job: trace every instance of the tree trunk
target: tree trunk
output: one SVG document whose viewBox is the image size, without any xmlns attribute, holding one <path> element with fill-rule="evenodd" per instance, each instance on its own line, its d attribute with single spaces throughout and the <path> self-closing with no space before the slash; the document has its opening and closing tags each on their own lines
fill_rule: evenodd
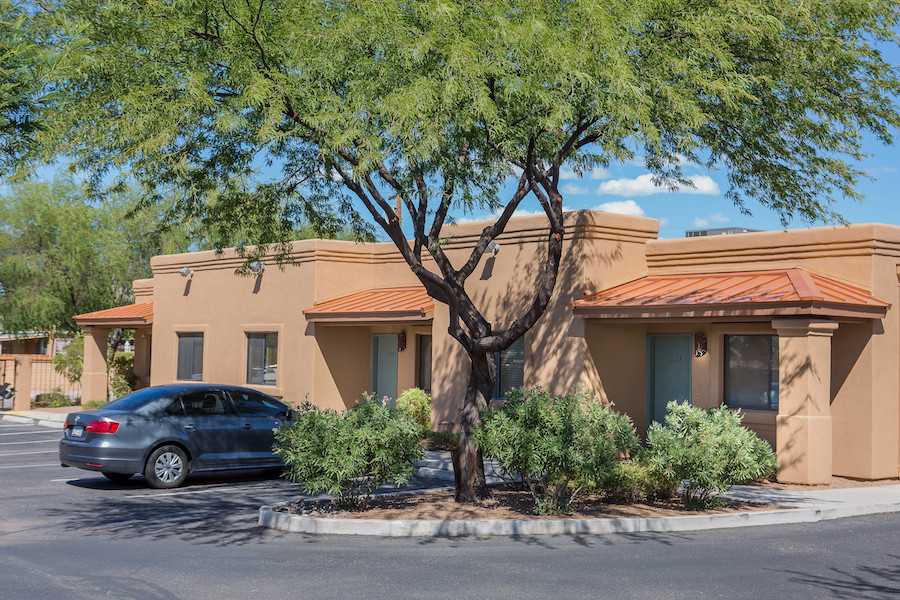
<svg viewBox="0 0 900 600">
<path fill-rule="evenodd" d="M 474 445 L 471 436 L 474 429 L 480 422 L 480 412 L 486 408 L 492 394 L 496 368 L 493 363 L 493 354 L 482 353 L 471 357 L 472 365 L 469 383 L 461 415 L 459 448 L 454 454 L 453 458 L 456 483 L 455 500 L 462 503 L 473 502 L 477 499 L 486 498 L 489 494 L 485 479 L 482 451 Z"/>
</svg>

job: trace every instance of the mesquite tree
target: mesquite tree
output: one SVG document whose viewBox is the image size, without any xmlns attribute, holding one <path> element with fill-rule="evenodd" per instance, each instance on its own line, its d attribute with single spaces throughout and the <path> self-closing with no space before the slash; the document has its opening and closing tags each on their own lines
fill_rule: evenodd
<svg viewBox="0 0 900 600">
<path fill-rule="evenodd" d="M 896 43 L 897 4 L 893 1 L 676 0 L 609 2 L 602 0 L 109 0 L 42 0 L 32 8 L 48 58 L 58 61 L 41 103 L 43 158 L 63 155 L 100 185 L 109 171 L 183 192 L 171 215 L 225 231 L 237 226 L 254 233 L 253 242 L 284 249 L 295 222 L 303 218 L 322 230 L 345 221 L 358 228 L 374 222 L 390 238 L 430 295 L 450 308 L 450 332 L 472 360 L 461 425 L 462 478 L 457 498 L 466 502 L 485 492 L 483 474 L 469 434 L 490 397 L 495 375 L 492 358 L 537 323 L 554 291 L 565 238 L 560 180 L 563 167 L 580 171 L 639 156 L 661 185 L 689 185 L 680 168 L 686 160 L 728 173 L 728 198 L 741 207 L 750 199 L 776 210 L 783 220 L 835 218 L 832 197 L 855 197 L 862 136 L 869 133 L 889 143 L 899 120 L 892 96 L 898 92 L 898 78 L 873 45 Z M 506 331 L 493 331 L 465 287 L 486 249 L 528 195 L 536 198 L 548 219 L 545 251 L 531 302 Z M 500 216 L 482 232 L 464 262 L 454 264 L 442 249 L 444 227 L 457 213 L 481 206 Z M 409 215 L 413 233 L 403 232 L 394 202 L 398 199 Z"/>
</svg>

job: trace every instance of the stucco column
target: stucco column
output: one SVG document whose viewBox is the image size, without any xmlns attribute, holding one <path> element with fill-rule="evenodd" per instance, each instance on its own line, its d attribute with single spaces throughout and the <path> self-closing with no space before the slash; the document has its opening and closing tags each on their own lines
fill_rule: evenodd
<svg viewBox="0 0 900 600">
<path fill-rule="evenodd" d="M 15 358 L 15 367 L 13 388 L 15 389 L 15 394 L 13 398 L 13 411 L 29 410 L 31 405 L 32 375 L 33 358 L 28 355 L 17 355 Z"/>
<path fill-rule="evenodd" d="M 806 319 L 779 319 L 771 322 L 779 337 L 779 408 L 776 423 L 776 451 L 778 455 L 778 480 L 785 483 L 814 484 L 828 484 L 832 474 L 832 421 L 830 413 L 831 353 L 831 337 L 839 325 L 835 322 Z"/>
<path fill-rule="evenodd" d="M 83 369 L 81 378 L 82 396 L 82 402 L 97 400 L 107 401 L 107 367 L 106 363 L 107 341 L 110 332 L 110 328 L 83 327 L 84 341 Z"/>
<path fill-rule="evenodd" d="M 147 386 L 150 382 L 150 374 L 151 370 L 150 361 L 151 333 L 151 329 L 135 329 L 135 335 L 134 358 L 134 373 L 138 378 L 140 386 Z"/>
</svg>

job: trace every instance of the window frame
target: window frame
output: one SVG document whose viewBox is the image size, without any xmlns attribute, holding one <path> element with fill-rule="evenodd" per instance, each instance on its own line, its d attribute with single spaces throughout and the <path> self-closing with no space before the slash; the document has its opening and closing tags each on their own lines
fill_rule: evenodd
<svg viewBox="0 0 900 600">
<path fill-rule="evenodd" d="M 206 335 L 206 331 L 195 329 L 187 329 L 175 331 L 176 337 L 175 368 L 175 380 L 189 382 L 203 382 L 206 369 L 206 359 L 207 355 L 205 345 Z M 199 337 L 201 342 L 200 349 L 200 367 L 199 378 L 195 378 L 193 372 L 189 378 L 182 378 L 180 369 L 181 363 L 181 358 L 182 340 L 189 337 L 195 340 Z M 195 357 L 193 349 L 195 342 L 192 345 L 192 351 L 191 362 L 193 366 Z"/>
<path fill-rule="evenodd" d="M 509 389 L 513 389 L 524 386 L 526 381 L 525 374 L 528 355 L 528 346 L 525 334 L 512 343 L 508 348 L 499 352 L 495 352 L 493 358 L 495 366 L 495 376 L 494 387 L 492 393 L 492 400 L 505 400 L 505 394 Z M 504 356 L 508 354 L 511 350 L 517 350 L 516 345 L 521 345 L 521 386 L 513 386 L 505 390 L 501 391 L 500 387 L 502 375 L 502 363 Z"/>
<path fill-rule="evenodd" d="M 722 340 L 722 403 L 731 410 L 754 411 L 777 414 L 779 407 L 779 376 L 780 360 L 778 340 L 779 335 L 771 333 L 724 333 Z M 733 404 L 729 402 L 729 374 L 731 370 L 729 364 L 731 351 L 729 343 L 731 339 L 740 337 L 769 338 L 768 349 L 768 362 L 766 382 L 762 384 L 766 390 L 765 395 L 766 399 L 765 406 L 759 405 L 753 405 Z"/>
<path fill-rule="evenodd" d="M 245 374 L 245 385 L 264 386 L 268 388 L 278 388 L 278 367 L 280 363 L 279 356 L 279 331 L 245 331 L 246 351 Z M 263 362 L 262 367 L 262 378 L 259 382 L 251 380 L 251 371 L 254 367 L 251 364 L 252 355 L 251 350 L 251 339 L 263 338 L 262 356 Z M 266 382 L 265 378 L 266 370 L 269 366 L 267 363 L 267 358 L 269 347 L 268 342 L 269 336 L 274 336 L 275 341 L 274 345 L 275 365 L 274 373 L 276 378 L 270 383 Z"/>
</svg>

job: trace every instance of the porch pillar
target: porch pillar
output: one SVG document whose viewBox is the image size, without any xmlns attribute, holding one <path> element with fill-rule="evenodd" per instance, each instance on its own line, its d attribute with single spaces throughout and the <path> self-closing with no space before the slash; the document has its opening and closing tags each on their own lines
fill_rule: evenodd
<svg viewBox="0 0 900 600">
<path fill-rule="evenodd" d="M 778 480 L 782 482 L 814 485 L 830 483 L 832 472 L 832 419 L 830 413 L 831 358 L 831 337 L 839 325 L 835 322 L 806 319 L 778 319 L 771 322 L 779 337 L 779 407 L 776 422 L 776 450 L 778 457 Z"/>
<path fill-rule="evenodd" d="M 84 335 L 84 346 L 83 367 L 81 380 L 82 394 L 82 402 L 98 400 L 107 401 L 107 367 L 106 363 L 107 341 L 111 328 L 84 327 L 82 331 Z"/>
<path fill-rule="evenodd" d="M 150 385 L 150 372 L 151 368 L 150 361 L 151 335 L 151 330 L 147 328 L 145 329 L 135 329 L 134 365 L 133 369 L 135 374 L 138 378 L 138 383 L 139 387 L 146 387 Z"/>
<path fill-rule="evenodd" d="M 15 366 L 13 387 L 15 390 L 15 394 L 13 398 L 13 411 L 25 411 L 30 410 L 31 406 L 32 376 L 33 358 L 29 355 L 17 355 L 15 358 Z"/>
</svg>

